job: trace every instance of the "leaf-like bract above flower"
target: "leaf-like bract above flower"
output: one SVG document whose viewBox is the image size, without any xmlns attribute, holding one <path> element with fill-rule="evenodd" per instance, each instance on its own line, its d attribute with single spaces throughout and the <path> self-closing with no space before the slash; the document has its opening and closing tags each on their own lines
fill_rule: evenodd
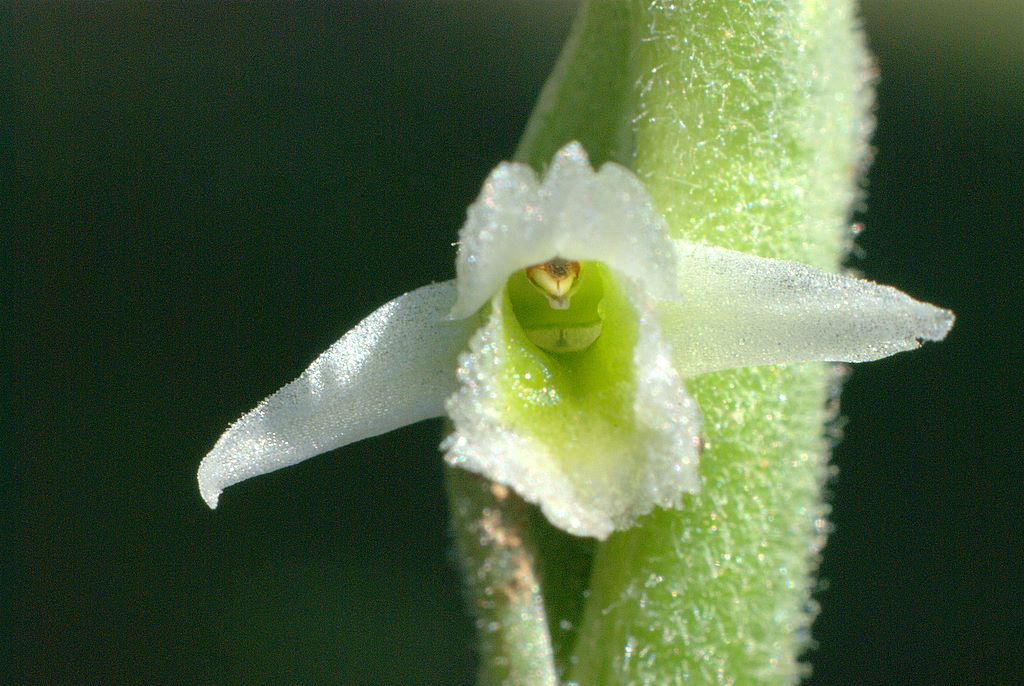
<svg viewBox="0 0 1024 686">
<path fill-rule="evenodd" d="M 671 239 L 643 184 L 627 169 L 610 163 L 595 172 L 579 144 L 570 144 L 557 154 L 542 181 L 528 166 L 504 162 L 490 174 L 460 233 L 456 281 L 418 289 L 387 304 L 334 344 L 301 376 L 230 427 L 199 466 L 200 491 L 212 507 L 225 486 L 414 421 L 447 413 L 456 428 L 443 444 L 447 461 L 509 486 L 538 506 L 555 525 L 575 534 L 604 538 L 656 507 L 685 507 L 684 494 L 699 489 L 700 412 L 682 384 L 685 377 L 725 368 L 804 361 L 866 361 L 917 347 L 920 340 L 942 340 L 953 322 L 952 313 L 912 299 L 894 289 L 792 263 Z"/>
</svg>

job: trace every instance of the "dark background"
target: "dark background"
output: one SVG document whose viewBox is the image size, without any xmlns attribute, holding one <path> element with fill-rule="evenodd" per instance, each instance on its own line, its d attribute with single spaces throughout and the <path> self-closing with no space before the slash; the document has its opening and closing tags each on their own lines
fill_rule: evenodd
<svg viewBox="0 0 1024 686">
<path fill-rule="evenodd" d="M 302 370 L 314 356 L 379 304 L 420 284 L 452 276 L 452 239 L 487 170 L 510 154 L 568 27 L 572 6 L 536 3 L 303 6 L 5 5 L 0 10 L 0 145 L 7 322 L 2 335 L 11 353 L 0 496 L 11 524 L 5 532 L 0 682 L 18 684 L 239 683 L 468 684 L 474 672 L 473 627 L 463 608 L 445 520 L 438 422 L 422 423 L 230 489 L 216 513 L 205 509 L 195 486 L 198 461 L 229 422 Z M 959 322 L 946 343 L 855 369 L 843 396 L 846 438 L 834 453 L 841 475 L 832 485 L 835 527 L 823 559 L 814 684 L 1011 684 L 1019 679 L 1022 620 L 1020 408 L 1024 183 L 1024 17 L 1018 3 L 876 2 L 865 7 L 867 30 L 881 68 L 876 145 L 859 267 L 867 276 L 957 311 Z"/>
</svg>

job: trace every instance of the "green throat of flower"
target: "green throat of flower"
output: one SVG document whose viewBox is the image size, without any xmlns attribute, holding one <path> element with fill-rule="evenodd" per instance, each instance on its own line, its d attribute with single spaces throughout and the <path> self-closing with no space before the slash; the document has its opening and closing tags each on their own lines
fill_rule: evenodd
<svg viewBox="0 0 1024 686">
<path fill-rule="evenodd" d="M 566 449 L 563 454 L 614 455 L 617 451 L 608 449 L 634 434 L 624 430 L 630 419 L 635 387 L 633 352 L 638 337 L 637 316 L 620 284 L 605 265 L 595 262 L 578 263 L 578 274 L 555 302 L 551 284 L 528 274 L 528 270 L 519 270 L 508 280 L 503 296 L 504 333 L 507 358 L 500 385 L 516 425 L 529 428 L 531 434 L 550 440 L 555 437 Z"/>
<path fill-rule="evenodd" d="M 585 267 L 579 262 L 556 258 L 548 262 L 530 267 L 518 272 L 510 278 L 507 287 L 513 311 L 527 338 L 542 350 L 555 354 L 584 352 L 598 339 L 602 332 L 604 279 L 597 264 L 588 263 Z"/>
</svg>

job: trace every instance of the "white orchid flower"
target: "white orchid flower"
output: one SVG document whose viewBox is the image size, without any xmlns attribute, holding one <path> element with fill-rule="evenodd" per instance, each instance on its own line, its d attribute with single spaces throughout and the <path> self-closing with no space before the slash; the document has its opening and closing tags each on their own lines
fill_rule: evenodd
<svg viewBox="0 0 1024 686">
<path fill-rule="evenodd" d="M 336 342 L 301 375 L 233 424 L 199 465 L 199 491 L 212 509 L 225 487 L 426 418 L 448 415 L 455 430 L 441 445 L 448 463 L 483 475 L 538 505 L 553 524 L 573 534 L 603 539 L 657 507 L 684 508 L 683 495 L 700 489 L 701 412 L 684 387 L 683 378 L 727 368 L 810 361 L 868 361 L 918 347 L 922 340 L 942 340 L 955 320 L 951 312 L 914 300 L 896 289 L 787 262 L 671 239 L 643 184 L 628 169 L 609 162 L 594 172 L 582 147 L 574 142 L 557 153 L 542 180 L 526 164 L 502 163 L 489 175 L 461 230 L 455 281 L 425 286 L 388 302 Z"/>
</svg>

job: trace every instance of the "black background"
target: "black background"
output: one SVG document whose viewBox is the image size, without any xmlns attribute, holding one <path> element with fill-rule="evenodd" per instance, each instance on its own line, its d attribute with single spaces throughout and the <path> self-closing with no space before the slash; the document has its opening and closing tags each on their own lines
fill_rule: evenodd
<svg viewBox="0 0 1024 686">
<path fill-rule="evenodd" d="M 314 356 L 379 304 L 428 281 L 451 278 L 454 235 L 487 170 L 509 156 L 569 26 L 571 5 L 520 3 L 303 6 L 5 5 L 0 12 L 0 68 L 6 84 L 0 131 L 8 308 L 3 334 L 12 358 L 1 497 L 11 521 L 4 542 L 3 683 L 334 683 L 355 684 L 470 683 L 475 669 L 472 622 L 464 613 L 447 530 L 437 421 L 418 424 L 230 489 L 216 513 L 203 506 L 194 482 L 197 463 L 228 422 L 301 371 Z M 1010 684 L 1018 680 L 1022 631 L 1020 355 L 1024 130 L 1024 18 L 1012 3 L 890 3 L 880 0 L 866 6 L 866 26 L 881 69 L 876 147 L 858 266 L 867 276 L 957 311 L 959 322 L 946 343 L 856 368 L 843 393 L 846 438 L 834 453 L 841 476 L 831 485 L 835 527 L 822 564 L 813 684 Z"/>
</svg>

